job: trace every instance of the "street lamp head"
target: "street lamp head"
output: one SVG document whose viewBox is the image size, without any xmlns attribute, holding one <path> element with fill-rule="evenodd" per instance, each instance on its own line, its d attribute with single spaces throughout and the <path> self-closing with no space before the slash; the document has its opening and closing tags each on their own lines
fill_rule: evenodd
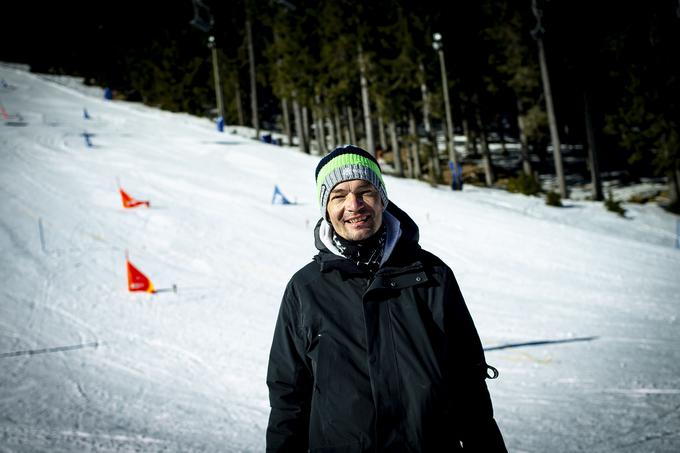
<svg viewBox="0 0 680 453">
<path fill-rule="evenodd" d="M 442 41 L 442 37 L 440 33 L 434 33 L 433 36 L 433 41 L 432 45 L 434 50 L 438 50 L 442 49 L 443 45 Z"/>
<path fill-rule="evenodd" d="M 208 39 L 208 47 L 211 48 L 215 46 L 215 40 L 214 36 L 209 36 Z"/>
</svg>

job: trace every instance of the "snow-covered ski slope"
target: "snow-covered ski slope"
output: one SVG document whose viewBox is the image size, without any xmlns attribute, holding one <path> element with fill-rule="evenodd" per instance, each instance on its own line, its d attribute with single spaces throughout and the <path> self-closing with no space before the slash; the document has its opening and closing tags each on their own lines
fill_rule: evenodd
<svg viewBox="0 0 680 453">
<path fill-rule="evenodd" d="M 313 178 L 318 157 L 216 131 L 211 121 L 125 102 L 104 100 L 101 89 L 83 87 L 73 78 L 50 79 L 0 64 L 0 103 L 7 113 L 0 124 L 0 240 L 2 283 L 0 287 L 0 452 L 128 452 L 262 452 L 269 407 L 265 379 L 267 357 L 281 294 L 289 277 L 315 254 L 311 232 L 318 217 Z M 487 351 L 487 361 L 499 369 L 501 378 L 489 382 L 498 422 L 512 452 L 678 452 L 680 447 L 680 252 L 676 247 L 676 218 L 653 205 L 627 205 L 627 219 L 606 211 L 600 203 L 567 201 L 565 209 L 547 207 L 541 199 L 472 187 L 457 193 L 420 182 L 386 177 L 388 196 L 419 223 L 423 247 L 439 255 L 454 269 Z M 161 290 L 177 285 L 179 291 L 154 294 L 126 292 L 125 250 L 134 264 Z M 123 209 L 116 180 L 132 197 L 151 201 L 151 208 Z M 271 205 L 275 184 L 296 205 Z M 87 147 L 82 133 L 88 133 L 93 147 Z"/>
</svg>

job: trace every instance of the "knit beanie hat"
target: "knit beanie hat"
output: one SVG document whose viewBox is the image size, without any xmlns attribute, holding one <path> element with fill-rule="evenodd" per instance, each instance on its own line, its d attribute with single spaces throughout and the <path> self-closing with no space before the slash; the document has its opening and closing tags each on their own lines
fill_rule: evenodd
<svg viewBox="0 0 680 453">
<path fill-rule="evenodd" d="M 320 204 L 321 216 L 326 219 L 326 209 L 331 190 L 338 184 L 345 181 L 360 179 L 370 182 L 379 192 L 384 209 L 388 205 L 388 200 L 380 168 L 376 159 L 366 151 L 356 146 L 350 145 L 344 145 L 335 149 L 330 153 L 321 159 L 316 169 L 316 180 L 317 196 Z"/>
</svg>

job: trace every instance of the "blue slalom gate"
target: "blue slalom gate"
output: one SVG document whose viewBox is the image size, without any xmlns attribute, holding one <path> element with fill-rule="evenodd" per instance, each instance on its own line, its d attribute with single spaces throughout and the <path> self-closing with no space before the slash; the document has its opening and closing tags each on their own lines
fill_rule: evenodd
<svg viewBox="0 0 680 453">
<path fill-rule="evenodd" d="M 278 185 L 275 185 L 274 191 L 272 199 L 272 204 L 292 205 L 293 203 L 290 202 L 283 194 L 279 188 Z"/>
</svg>

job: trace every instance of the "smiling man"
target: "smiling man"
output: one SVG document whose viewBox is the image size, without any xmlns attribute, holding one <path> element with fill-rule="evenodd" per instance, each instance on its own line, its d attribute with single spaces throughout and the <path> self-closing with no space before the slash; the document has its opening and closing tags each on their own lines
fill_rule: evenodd
<svg viewBox="0 0 680 453">
<path fill-rule="evenodd" d="M 408 215 L 388 199 L 378 161 L 361 148 L 346 144 L 322 158 L 315 171 L 321 218 L 314 231 L 318 255 L 291 278 L 282 300 L 270 354 L 267 379 L 271 408 L 267 437 L 267 452 L 434 452 L 445 451 L 506 452 L 503 438 L 496 424 L 485 378 L 498 376 L 495 369 L 486 364 L 481 343 L 451 269 L 437 257 L 420 248 L 418 227 Z"/>
<path fill-rule="evenodd" d="M 331 191 L 328 203 L 328 217 L 336 233 L 341 237 L 349 241 L 362 241 L 368 239 L 376 233 L 382 224 L 382 216 L 383 204 L 377 189 L 369 182 L 358 179 L 339 183 Z"/>
</svg>

